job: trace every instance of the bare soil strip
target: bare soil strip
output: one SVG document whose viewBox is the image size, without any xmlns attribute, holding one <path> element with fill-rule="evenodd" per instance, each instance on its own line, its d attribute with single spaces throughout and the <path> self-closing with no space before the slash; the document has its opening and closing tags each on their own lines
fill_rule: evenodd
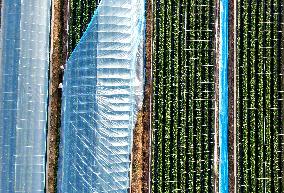
<svg viewBox="0 0 284 193">
<path fill-rule="evenodd" d="M 61 117 L 61 97 L 62 93 L 60 88 L 58 88 L 60 83 L 62 83 L 63 73 L 62 69 L 59 67 L 64 65 L 66 61 L 67 57 L 67 42 L 68 34 L 67 36 L 68 14 L 68 0 L 53 0 L 51 9 L 52 9 L 51 29 L 50 52 L 50 61 L 49 94 L 48 121 L 47 151 L 47 161 L 46 168 L 47 172 L 46 177 L 46 193 L 56 193 L 57 174 L 58 162 L 59 149 Z"/>
<path fill-rule="evenodd" d="M 145 193 L 150 191 L 150 163 L 151 145 L 150 147 L 151 139 L 151 107 L 152 85 L 151 71 L 152 65 L 152 8 L 152 4 L 151 0 L 147 0 L 147 10 L 146 21 L 147 19 L 146 28 L 146 70 L 145 91 L 143 105 L 141 110 L 138 114 L 137 122 L 134 131 L 133 152 L 131 184 L 131 193 Z"/>
<path fill-rule="evenodd" d="M 236 17 L 235 12 L 237 8 L 235 2 L 235 0 L 230 0 L 229 3 L 229 11 L 230 9 L 229 16 L 229 47 L 228 70 L 229 68 L 228 76 L 229 98 L 229 137 L 229 144 L 228 142 L 229 150 L 229 192 L 231 193 L 235 193 L 236 183 L 236 157 L 236 130 L 235 118 L 236 106 L 236 71 L 236 49 L 235 44 L 237 43 L 235 38 L 236 28 L 237 23 L 234 22 L 236 22 L 235 17 Z"/>
</svg>

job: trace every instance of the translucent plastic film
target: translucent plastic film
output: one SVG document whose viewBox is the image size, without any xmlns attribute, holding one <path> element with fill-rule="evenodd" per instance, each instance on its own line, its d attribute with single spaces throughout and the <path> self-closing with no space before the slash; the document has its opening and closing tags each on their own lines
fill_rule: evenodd
<svg viewBox="0 0 284 193">
<path fill-rule="evenodd" d="M 0 192 L 6 193 L 21 192 L 44 192 L 45 184 L 45 166 L 46 144 L 46 133 L 48 81 L 49 47 L 50 5 L 50 0 L 32 0 L 28 1 L 14 0 L 2 0 L 1 12 L 0 51 Z"/>
<path fill-rule="evenodd" d="M 142 105 L 144 78 L 144 0 L 102 0 L 80 42 L 73 52 L 66 66 L 63 85 L 63 119 L 62 123 L 58 191 L 66 193 L 78 192 L 82 193 L 99 192 L 127 192 L 130 187 L 130 169 L 132 142 L 132 132 L 135 125 L 137 112 Z"/>
</svg>

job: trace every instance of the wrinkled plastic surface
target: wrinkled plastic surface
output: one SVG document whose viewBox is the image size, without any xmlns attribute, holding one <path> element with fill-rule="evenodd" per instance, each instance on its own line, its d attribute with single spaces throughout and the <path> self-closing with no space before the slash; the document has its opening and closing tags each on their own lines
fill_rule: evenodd
<svg viewBox="0 0 284 193">
<path fill-rule="evenodd" d="M 0 143 L 0 192 L 6 193 L 21 192 L 44 192 L 45 182 L 45 165 L 46 143 L 47 97 L 49 53 L 50 0 L 44 0 L 40 1 L 36 0 L 27 1 L 13 0 L 2 0 L 0 43 Z"/>
<path fill-rule="evenodd" d="M 58 188 L 59 192 L 69 193 L 76 192 L 84 193 L 97 192 L 127 192 L 130 187 L 130 181 L 132 138 L 132 133 L 135 125 L 138 109 L 142 106 L 144 77 L 144 0 L 102 0 L 99 5 L 84 35 L 70 57 L 65 70 L 63 86 L 62 125 L 61 132 L 60 159 Z"/>
</svg>

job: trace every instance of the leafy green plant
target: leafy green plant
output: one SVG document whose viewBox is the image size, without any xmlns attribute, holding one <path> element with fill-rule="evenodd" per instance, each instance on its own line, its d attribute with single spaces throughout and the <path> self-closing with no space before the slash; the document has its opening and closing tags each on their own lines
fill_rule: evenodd
<svg viewBox="0 0 284 193">
<path fill-rule="evenodd" d="M 177 191 L 196 192 L 213 192 L 213 169 L 214 103 L 214 22 L 214 2 L 211 0 L 197 0 L 193 1 L 175 0 L 170 1 L 160 0 L 155 1 L 154 57 L 153 61 L 154 95 L 154 102 L 153 106 L 154 118 L 153 124 L 152 175 L 152 192 L 173 192 Z"/>
</svg>

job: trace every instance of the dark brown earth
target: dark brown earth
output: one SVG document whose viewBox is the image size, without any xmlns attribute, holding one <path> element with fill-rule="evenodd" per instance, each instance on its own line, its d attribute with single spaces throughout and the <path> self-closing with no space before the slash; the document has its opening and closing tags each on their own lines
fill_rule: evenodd
<svg viewBox="0 0 284 193">
<path fill-rule="evenodd" d="M 151 107 L 152 85 L 151 75 L 152 59 L 152 7 L 151 0 L 147 0 L 147 13 L 146 36 L 146 72 L 145 91 L 143 105 L 141 110 L 138 115 L 136 126 L 134 130 L 133 151 L 132 169 L 131 186 L 131 193 L 144 193 L 149 192 L 150 188 L 150 165 L 151 145 L 150 147 L 151 139 Z"/>
<path fill-rule="evenodd" d="M 56 191 L 57 174 L 58 162 L 59 146 L 60 136 L 60 126 L 61 104 L 61 89 L 57 88 L 62 81 L 63 72 L 60 66 L 65 64 L 67 57 L 67 37 L 68 7 L 68 0 L 54 0 L 52 4 L 52 16 L 51 27 L 50 66 L 50 82 L 49 97 L 48 120 L 48 126 L 47 149 L 47 161 L 46 192 L 51 193 L 55 193 Z"/>
<path fill-rule="evenodd" d="M 236 32 L 235 31 L 235 27 L 237 24 L 235 23 L 234 12 L 236 8 L 234 6 L 234 1 L 236 0 L 230 0 L 229 3 L 229 56 L 228 71 L 229 69 L 228 76 L 229 98 L 229 126 L 229 141 L 228 145 L 229 149 L 229 190 L 230 193 L 234 193 L 236 186 L 235 175 L 236 177 L 236 154 L 235 156 L 236 148 L 236 125 L 235 121 L 236 105 L 236 87 L 235 83 L 236 79 L 236 64 L 235 51 L 236 53 L 235 45 L 235 41 L 234 36 Z"/>
</svg>

